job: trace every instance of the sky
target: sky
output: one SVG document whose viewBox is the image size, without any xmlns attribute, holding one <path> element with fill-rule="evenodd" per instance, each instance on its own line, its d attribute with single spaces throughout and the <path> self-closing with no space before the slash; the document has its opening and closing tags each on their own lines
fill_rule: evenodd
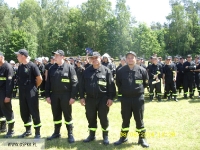
<svg viewBox="0 0 200 150">
<path fill-rule="evenodd" d="M 148 25 L 149 25 L 153 22 L 160 22 L 162 25 L 165 21 L 166 23 L 166 17 L 170 12 L 171 10 L 169 4 L 169 0 L 126 0 L 126 4 L 130 7 L 131 14 L 136 18 L 136 21 L 140 22 L 144 22 Z M 69 6 L 72 7 L 76 7 L 77 5 L 81 5 L 82 3 L 88 1 L 86 0 L 69 0 Z M 20 0 L 3 0 L 11 7 L 17 7 L 20 2 Z M 112 3 L 113 9 L 114 9 L 116 4 L 116 0 L 110 0 Z"/>
</svg>

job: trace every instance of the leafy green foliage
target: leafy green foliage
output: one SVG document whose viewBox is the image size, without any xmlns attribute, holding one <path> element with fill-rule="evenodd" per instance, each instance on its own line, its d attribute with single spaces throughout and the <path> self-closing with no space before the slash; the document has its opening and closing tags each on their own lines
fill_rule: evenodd
<svg viewBox="0 0 200 150">
<path fill-rule="evenodd" d="M 27 49 L 33 59 L 40 56 L 50 56 L 52 51 L 59 49 L 63 49 L 67 56 L 85 55 L 85 48 L 90 47 L 102 54 L 107 53 L 114 57 L 123 56 L 126 52 L 131 50 L 136 52 L 140 56 L 145 57 L 147 60 L 153 53 L 157 53 L 159 56 L 174 55 L 178 54 L 184 56 L 188 54 L 198 54 L 200 50 L 200 22 L 199 18 L 200 6 L 200 2 L 194 2 L 191 0 L 170 0 L 171 12 L 167 17 L 167 23 L 162 24 L 158 22 L 152 22 L 150 27 L 143 23 L 137 24 L 137 20 L 132 17 L 128 6 L 126 6 L 126 0 L 117 0 L 116 5 L 113 11 L 109 0 L 88 0 L 80 6 L 72 8 L 69 7 L 65 0 L 42 0 L 39 2 L 36 0 L 25 0 L 20 3 L 17 9 L 8 7 L 3 0 L 0 0 L 0 50 L 5 53 L 8 60 L 14 57 L 13 52 L 23 48 Z"/>
</svg>

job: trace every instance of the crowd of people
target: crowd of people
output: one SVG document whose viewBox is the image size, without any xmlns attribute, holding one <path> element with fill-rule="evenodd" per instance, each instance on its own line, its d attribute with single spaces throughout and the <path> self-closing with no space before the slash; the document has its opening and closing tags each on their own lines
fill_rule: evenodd
<svg viewBox="0 0 200 150">
<path fill-rule="evenodd" d="M 101 56 L 99 52 L 93 52 L 89 53 L 84 57 L 65 57 L 64 50 L 59 50 L 52 52 L 53 56 L 49 57 L 40 57 L 31 61 L 27 50 L 21 49 L 16 53 L 19 63 L 15 63 L 12 59 L 9 63 L 5 61 L 4 55 L 0 51 L 0 109 L 0 132 L 7 132 L 4 138 L 11 138 L 14 134 L 14 115 L 11 102 L 12 97 L 15 98 L 19 87 L 20 114 L 24 123 L 25 131 L 19 138 L 23 138 L 32 135 L 31 128 L 33 119 L 36 139 L 40 138 L 40 127 L 42 126 L 39 111 L 39 95 L 47 101 L 51 106 L 54 124 L 54 133 L 46 140 L 52 140 L 61 136 L 60 131 L 62 123 L 62 113 L 63 113 L 68 134 L 68 142 L 71 143 L 75 142 L 73 133 L 72 105 L 76 99 L 80 99 L 81 105 L 85 107 L 86 115 L 88 122 L 88 127 L 90 131 L 89 136 L 82 142 L 89 142 L 95 140 L 95 134 L 97 127 L 97 116 L 99 117 L 102 128 L 103 138 L 103 144 L 109 144 L 108 136 L 109 126 L 108 116 L 109 108 L 116 96 L 116 85 L 118 88 L 118 99 L 121 103 L 122 127 L 120 134 L 120 139 L 113 144 L 119 145 L 127 141 L 127 135 L 129 131 L 130 120 L 133 113 L 136 124 L 136 130 L 139 135 L 138 143 L 143 147 L 150 147 L 145 139 L 145 134 L 146 130 L 143 123 L 144 103 L 144 89 L 147 88 L 149 93 L 149 100 L 152 101 L 156 97 L 159 102 L 166 97 L 168 101 L 172 99 L 178 102 L 177 95 L 177 91 L 180 93 L 183 88 L 185 99 L 189 95 L 190 99 L 194 97 L 194 91 L 196 87 L 200 95 L 199 81 L 200 69 L 199 60 L 199 56 L 195 56 L 194 62 L 191 55 L 187 55 L 186 60 L 180 56 L 175 56 L 173 62 L 171 56 L 167 56 L 164 61 L 154 53 L 146 64 L 143 58 L 137 57 L 136 53 L 131 51 L 125 54 L 125 56 L 120 58 L 120 64 L 116 67 L 114 60 L 107 53 Z M 165 91 L 160 90 L 163 82 Z M 8 125 L 8 131 L 6 127 L 6 121 Z"/>
</svg>

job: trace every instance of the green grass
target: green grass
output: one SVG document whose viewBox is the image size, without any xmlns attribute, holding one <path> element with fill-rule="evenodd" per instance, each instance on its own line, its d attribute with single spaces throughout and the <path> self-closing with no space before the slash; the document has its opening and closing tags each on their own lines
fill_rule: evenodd
<svg viewBox="0 0 200 150">
<path fill-rule="evenodd" d="M 182 150 L 196 150 L 200 149 L 200 99 L 190 99 L 186 100 L 179 97 L 179 102 L 171 101 L 167 103 L 165 99 L 163 102 L 157 102 L 156 99 L 152 102 L 148 102 L 148 98 L 147 97 L 145 107 L 144 120 L 145 126 L 147 130 L 147 140 L 149 144 L 151 149 Z M 115 102 L 110 109 L 109 115 L 110 127 L 109 140 L 110 138 L 110 145 L 106 146 L 102 145 L 102 134 L 101 127 L 98 122 L 98 129 L 96 135 L 97 140 L 89 143 L 83 143 L 82 140 L 88 136 L 88 124 L 85 115 L 85 109 L 80 104 L 77 100 L 73 107 L 74 131 L 74 135 L 76 142 L 72 144 L 68 144 L 67 139 L 67 131 L 65 126 L 63 123 L 61 131 L 62 137 L 63 138 L 50 141 L 46 141 L 45 145 L 46 149 L 52 150 L 56 149 L 63 150 L 61 149 L 84 150 L 113 150 L 118 149 L 123 150 L 138 149 L 142 149 L 142 147 L 137 145 L 138 136 L 135 131 L 135 122 L 133 118 L 131 120 L 129 136 L 129 141 L 119 146 L 114 146 L 113 143 L 119 139 L 121 126 L 122 121 L 120 111 L 120 102 Z M 52 119 L 52 115 L 50 105 L 45 102 L 44 100 L 40 100 L 40 110 L 42 125 L 41 132 L 42 138 L 45 138 L 53 133 L 54 125 Z M 12 100 L 16 123 L 15 124 L 15 134 L 14 138 L 25 130 L 20 116 L 19 109 L 19 102 L 17 98 Z M 4 136 L 1 134 L 1 138 Z"/>
</svg>

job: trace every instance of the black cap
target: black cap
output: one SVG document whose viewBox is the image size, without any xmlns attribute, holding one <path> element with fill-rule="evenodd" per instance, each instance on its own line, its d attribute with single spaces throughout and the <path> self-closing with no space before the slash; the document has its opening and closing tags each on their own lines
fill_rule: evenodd
<svg viewBox="0 0 200 150">
<path fill-rule="evenodd" d="M 188 58 L 192 57 L 192 55 L 188 54 L 187 57 Z"/>
<path fill-rule="evenodd" d="M 0 56 L 4 56 L 3 52 L 0 52 Z"/>
<path fill-rule="evenodd" d="M 89 54 L 89 57 L 97 57 L 101 56 L 99 52 L 93 52 Z"/>
<path fill-rule="evenodd" d="M 28 53 L 28 51 L 24 49 L 21 49 L 17 52 L 13 52 L 18 55 L 19 54 L 23 55 L 27 57 L 29 56 Z"/>
<path fill-rule="evenodd" d="M 180 55 L 179 59 L 183 59 L 182 55 L 181 57 Z"/>
<path fill-rule="evenodd" d="M 52 54 L 58 54 L 62 56 L 66 55 L 65 54 L 63 50 L 57 50 L 56 52 L 52 52 Z"/>
<path fill-rule="evenodd" d="M 167 59 L 172 59 L 172 57 L 171 56 L 167 56 Z"/>
<path fill-rule="evenodd" d="M 50 59 L 55 59 L 55 57 L 53 56 L 51 56 Z"/>
<path fill-rule="evenodd" d="M 135 56 L 136 57 L 137 57 L 136 53 L 132 51 L 130 51 L 126 53 L 126 58 L 128 54 L 131 54 Z"/>
<path fill-rule="evenodd" d="M 140 60 L 142 58 L 138 57 L 137 56 L 137 60 Z"/>
</svg>

